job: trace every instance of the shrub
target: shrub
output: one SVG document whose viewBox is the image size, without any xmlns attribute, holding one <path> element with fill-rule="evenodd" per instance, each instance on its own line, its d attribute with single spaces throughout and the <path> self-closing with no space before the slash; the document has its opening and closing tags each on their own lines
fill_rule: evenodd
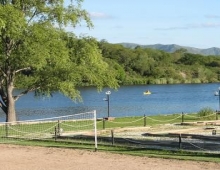
<svg viewBox="0 0 220 170">
<path fill-rule="evenodd" d="M 213 113 L 216 112 L 212 109 L 208 107 L 202 109 L 198 112 L 198 116 L 202 119 L 210 120 L 214 120 L 216 117 L 217 116 Z"/>
</svg>

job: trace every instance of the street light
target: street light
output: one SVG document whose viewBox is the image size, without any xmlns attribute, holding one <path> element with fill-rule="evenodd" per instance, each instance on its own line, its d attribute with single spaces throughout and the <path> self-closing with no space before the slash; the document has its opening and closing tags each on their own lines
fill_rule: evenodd
<svg viewBox="0 0 220 170">
<path fill-rule="evenodd" d="M 103 99 L 108 102 L 108 119 L 109 117 L 109 97 L 111 93 L 111 91 L 107 91 L 105 94 L 107 95 L 107 99 Z"/>
<path fill-rule="evenodd" d="M 219 86 L 218 91 L 215 92 L 215 96 L 219 96 L 219 112 L 220 110 L 220 88 Z"/>
</svg>

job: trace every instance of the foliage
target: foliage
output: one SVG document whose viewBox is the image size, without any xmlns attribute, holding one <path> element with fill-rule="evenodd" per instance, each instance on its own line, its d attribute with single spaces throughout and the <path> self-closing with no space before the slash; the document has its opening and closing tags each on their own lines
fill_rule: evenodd
<svg viewBox="0 0 220 170">
<path fill-rule="evenodd" d="M 31 0 L 25 1 L 15 0 L 11 1 L 3 0 L 0 3 L 0 65 L 0 106 L 6 115 L 6 121 L 16 121 L 15 103 L 21 96 L 31 91 L 36 91 L 36 95 L 50 95 L 55 91 L 59 91 L 72 99 L 80 99 L 80 93 L 76 88 L 82 84 L 96 86 L 100 91 L 105 85 L 113 88 L 117 88 L 116 71 L 110 68 L 108 64 L 104 61 L 101 54 L 96 39 L 89 37 L 77 37 L 72 33 L 65 32 L 65 26 L 69 26 L 76 27 L 82 20 L 89 28 L 93 27 L 88 14 L 85 10 L 81 8 L 82 0 L 69 1 L 64 4 L 64 0 L 47 0 L 41 1 Z M 24 89 L 20 94 L 13 96 L 13 92 L 14 88 Z"/>
<path fill-rule="evenodd" d="M 216 116 L 214 113 L 216 112 L 212 109 L 208 107 L 205 108 L 201 109 L 198 113 L 198 114 L 201 119 L 205 119 L 203 118 L 210 120 L 214 120 Z"/>
<path fill-rule="evenodd" d="M 126 48 L 119 44 L 111 44 L 105 41 L 100 41 L 99 46 L 102 52 L 103 57 L 108 59 L 108 63 L 112 63 L 111 60 L 119 64 L 123 73 L 123 79 L 119 78 L 120 84 L 138 84 L 136 83 L 145 84 L 164 84 L 187 83 L 208 83 L 219 82 L 220 78 L 219 66 L 220 60 L 220 56 L 205 56 L 198 54 L 193 54 L 189 53 L 184 49 L 177 50 L 173 53 L 169 53 L 162 51 L 153 49 L 137 47 L 133 49 L 129 48 Z"/>
</svg>

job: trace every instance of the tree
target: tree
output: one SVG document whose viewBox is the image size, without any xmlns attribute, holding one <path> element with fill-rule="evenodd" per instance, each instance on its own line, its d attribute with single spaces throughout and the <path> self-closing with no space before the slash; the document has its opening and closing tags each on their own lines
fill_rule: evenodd
<svg viewBox="0 0 220 170">
<path fill-rule="evenodd" d="M 64 28 L 68 25 L 76 26 L 83 19 L 89 28 L 93 27 L 88 14 L 85 10 L 81 9 L 82 0 L 69 1 L 69 5 L 64 4 L 63 0 L 0 0 L 0 62 L 0 106 L 6 115 L 6 121 L 11 122 L 16 121 L 15 102 L 23 95 L 34 90 L 39 95 L 49 95 L 55 91 L 59 91 L 73 99 L 80 99 L 80 92 L 76 89 L 80 82 L 85 82 L 98 87 L 98 90 L 105 86 L 116 87 L 117 83 L 114 73 L 108 73 L 108 64 L 103 61 L 96 42 L 92 37 L 83 37 L 77 38 L 71 33 L 67 33 Z M 13 92 L 15 88 L 24 90 L 15 96 Z"/>
</svg>

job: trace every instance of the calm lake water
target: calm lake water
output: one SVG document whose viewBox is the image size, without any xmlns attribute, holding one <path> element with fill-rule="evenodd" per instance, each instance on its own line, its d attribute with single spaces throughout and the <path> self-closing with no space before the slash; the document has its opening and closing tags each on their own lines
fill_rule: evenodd
<svg viewBox="0 0 220 170">
<path fill-rule="evenodd" d="M 57 116 L 69 115 L 84 112 L 95 110 L 97 111 L 98 117 L 106 117 L 108 112 L 108 101 L 103 100 L 106 96 L 105 91 L 111 90 L 111 94 L 109 98 L 109 112 L 111 117 L 137 116 L 163 114 L 182 113 L 182 112 L 187 113 L 197 112 L 202 109 L 208 107 L 214 110 L 219 110 L 219 96 L 214 96 L 215 91 L 218 91 L 220 84 L 218 83 L 211 84 L 188 84 L 166 85 L 144 85 L 122 86 L 116 91 L 111 89 L 105 88 L 103 91 L 98 93 L 96 89 L 92 87 L 80 88 L 83 99 L 83 103 L 75 103 L 63 95 L 58 93 L 54 94 L 52 98 L 35 98 L 33 92 L 20 98 L 16 104 L 16 108 L 18 120 L 26 120 L 46 118 Z M 5 114 L 0 110 L 0 121 L 5 121 Z M 150 90 L 152 94 L 150 95 L 142 95 L 145 90 Z"/>
</svg>

